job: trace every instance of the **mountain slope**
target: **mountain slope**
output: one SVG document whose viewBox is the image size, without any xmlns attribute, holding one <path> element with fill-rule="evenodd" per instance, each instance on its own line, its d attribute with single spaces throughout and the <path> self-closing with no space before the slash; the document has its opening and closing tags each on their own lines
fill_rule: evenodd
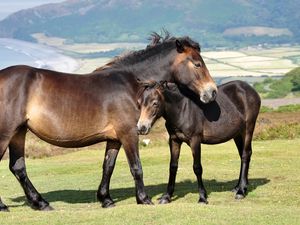
<svg viewBox="0 0 300 225">
<path fill-rule="evenodd" d="M 265 42 L 271 43 L 300 42 L 300 25 L 299 0 L 284 1 L 280 0 L 219 0 L 201 1 L 191 0 L 187 1 L 175 0 L 86 0 L 69 0 L 62 3 L 54 4 L 49 4 L 34 8 L 20 11 L 11 15 L 0 22 L 0 37 L 7 37 L 28 40 L 33 40 L 30 34 L 42 32 L 49 36 L 56 36 L 65 38 L 70 41 L 79 42 L 95 42 L 144 41 L 151 31 L 157 31 L 164 27 L 174 34 L 179 35 L 188 35 L 198 40 L 202 44 L 210 47 L 223 46 L 235 46 L 243 42 L 247 44 L 253 44 Z M 272 28 L 280 35 L 273 35 L 263 31 L 261 36 L 254 32 L 228 34 L 228 30 L 235 28 L 247 29 L 254 26 L 268 29 Z"/>
</svg>

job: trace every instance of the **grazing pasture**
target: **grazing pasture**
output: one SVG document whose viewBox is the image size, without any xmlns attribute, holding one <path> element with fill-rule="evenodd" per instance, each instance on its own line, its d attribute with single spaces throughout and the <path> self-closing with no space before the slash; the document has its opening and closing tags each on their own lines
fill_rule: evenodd
<svg viewBox="0 0 300 225">
<path fill-rule="evenodd" d="M 147 191 L 156 205 L 150 206 L 136 205 L 132 177 L 128 169 L 128 164 L 123 149 L 119 155 L 111 184 L 111 193 L 116 203 L 116 207 L 109 209 L 103 209 L 95 197 L 102 171 L 101 167 L 104 154 L 104 145 L 94 145 L 80 151 L 39 159 L 27 159 L 27 168 L 29 176 L 36 186 L 56 210 L 49 212 L 35 211 L 24 205 L 25 201 L 24 193 L 17 181 L 8 169 L 8 160 L 2 160 L 0 166 L 1 188 L 1 196 L 10 208 L 11 213 L 0 213 L 1 224 L 80 224 L 195 224 L 299 224 L 300 220 L 300 162 L 300 139 L 292 140 L 254 141 L 252 159 L 249 177 L 250 184 L 248 197 L 240 201 L 234 199 L 234 194 L 230 191 L 236 183 L 240 165 L 240 160 L 235 146 L 232 141 L 221 145 L 203 145 L 202 158 L 204 172 L 203 176 L 208 194 L 209 205 L 201 205 L 197 203 L 198 195 L 196 179 L 192 167 L 192 157 L 190 149 L 183 144 L 173 202 L 167 205 L 158 205 L 158 199 L 166 190 L 169 162 L 169 150 L 166 142 L 152 143 L 146 147 L 142 147 L 140 152 L 144 173 L 144 179 Z M 36 140 L 36 148 L 42 148 L 40 141 Z"/>
<path fill-rule="evenodd" d="M 217 77 L 236 76 L 260 76 L 264 75 L 275 76 L 281 75 L 286 73 L 295 67 L 299 66 L 300 60 L 300 50 L 299 46 L 292 46 L 290 47 L 258 48 L 251 48 L 251 47 L 234 51 L 203 51 L 202 55 L 207 63 L 207 66 L 210 70 L 212 75 Z"/>
</svg>

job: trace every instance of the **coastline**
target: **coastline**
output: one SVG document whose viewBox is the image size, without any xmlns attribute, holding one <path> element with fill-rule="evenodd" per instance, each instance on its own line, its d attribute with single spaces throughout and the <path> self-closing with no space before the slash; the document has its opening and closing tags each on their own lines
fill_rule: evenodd
<svg viewBox="0 0 300 225">
<path fill-rule="evenodd" d="M 4 38 L 0 38 L 0 47 L 11 51 L 17 54 L 24 55 L 27 59 L 31 59 L 27 63 L 26 61 L 26 65 L 33 66 L 33 67 L 49 69 L 69 73 L 74 72 L 80 68 L 80 63 L 75 59 L 65 55 L 58 49 L 49 46 L 13 39 Z M 13 60 L 9 61 L 5 60 L 7 61 L 3 68 L 10 66 L 17 64 Z M 0 60 L 2 61 L 8 57 L 0 53 L 0 54 Z M 20 64 L 25 64 L 21 62 Z"/>
</svg>

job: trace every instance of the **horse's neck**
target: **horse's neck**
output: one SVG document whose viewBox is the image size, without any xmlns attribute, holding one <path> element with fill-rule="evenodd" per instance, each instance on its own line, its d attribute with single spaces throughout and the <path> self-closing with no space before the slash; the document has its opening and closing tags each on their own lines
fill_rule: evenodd
<svg viewBox="0 0 300 225">
<path fill-rule="evenodd" d="M 181 106 L 183 103 L 184 97 L 180 92 L 176 86 L 173 87 L 172 86 L 170 90 L 165 90 L 163 93 L 165 100 L 164 98 L 165 104 L 165 110 L 167 114 L 169 110 L 178 109 L 182 108 Z"/>
<path fill-rule="evenodd" d="M 128 65 L 124 65 L 126 69 L 127 70 L 128 70 L 136 76 L 139 80 L 146 81 L 167 81 L 171 82 L 173 81 L 172 74 L 172 63 L 174 60 L 174 53 L 173 55 L 171 51 L 166 57 L 154 56 L 146 60 Z"/>
</svg>

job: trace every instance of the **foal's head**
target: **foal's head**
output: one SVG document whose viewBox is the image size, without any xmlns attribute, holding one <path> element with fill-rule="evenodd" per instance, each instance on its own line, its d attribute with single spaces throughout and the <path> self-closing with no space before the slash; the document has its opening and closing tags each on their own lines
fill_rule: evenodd
<svg viewBox="0 0 300 225">
<path fill-rule="evenodd" d="M 138 131 L 139 134 L 143 134 L 144 135 L 148 134 L 152 126 L 155 122 L 156 120 L 162 116 L 164 105 L 164 101 L 163 90 L 166 86 L 166 83 L 162 83 L 153 82 L 145 84 L 144 85 L 144 89 L 142 90 L 140 95 L 138 99 L 138 102 L 141 112 L 137 125 Z"/>
</svg>

